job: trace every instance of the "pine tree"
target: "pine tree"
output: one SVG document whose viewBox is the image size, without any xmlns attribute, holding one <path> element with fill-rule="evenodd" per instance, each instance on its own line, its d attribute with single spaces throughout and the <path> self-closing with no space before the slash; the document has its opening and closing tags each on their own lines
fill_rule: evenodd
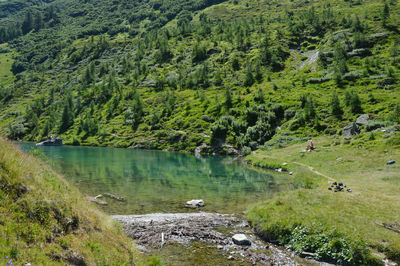
<svg viewBox="0 0 400 266">
<path fill-rule="evenodd" d="M 263 78 L 263 76 L 261 70 L 261 64 L 258 60 L 255 64 L 254 69 L 255 74 L 254 76 L 257 81 L 257 82 L 261 82 Z"/>
<path fill-rule="evenodd" d="M 25 15 L 25 18 L 22 24 L 22 31 L 24 35 L 33 29 L 33 19 L 32 14 L 29 10 Z"/>
<path fill-rule="evenodd" d="M 362 111 L 361 101 L 356 91 L 352 90 L 353 91 L 346 91 L 345 96 L 345 104 L 348 108 L 349 107 L 351 113 L 356 114 L 361 113 Z"/>
<path fill-rule="evenodd" d="M 221 85 L 223 81 L 222 80 L 221 73 L 219 71 L 215 71 L 214 82 L 216 86 L 220 86 Z"/>
<path fill-rule="evenodd" d="M 348 68 L 347 69 L 346 59 L 347 55 L 346 51 L 344 47 L 338 43 L 335 45 L 334 52 L 334 61 L 335 71 L 337 71 L 337 74 L 343 75 L 347 72 Z"/>
<path fill-rule="evenodd" d="M 44 24 L 42 16 L 40 12 L 36 12 L 35 15 L 34 21 L 33 24 L 33 28 L 36 30 L 34 31 L 38 31 L 45 26 L 44 25 Z"/>
<path fill-rule="evenodd" d="M 314 105 L 314 101 L 312 97 L 308 97 L 304 107 L 304 116 L 305 120 L 309 121 L 315 118 L 316 116 L 316 111 Z"/>
<path fill-rule="evenodd" d="M 382 24 L 385 28 L 387 26 L 387 22 L 390 16 L 390 11 L 389 6 L 386 2 L 382 11 Z"/>
<path fill-rule="evenodd" d="M 342 117 L 343 113 L 343 111 L 340 105 L 340 101 L 338 96 L 336 92 L 335 91 L 332 95 L 331 102 L 330 101 L 331 109 L 331 114 L 340 119 Z"/>
<path fill-rule="evenodd" d="M 225 105 L 227 109 L 230 109 L 232 106 L 232 95 L 231 91 L 229 87 L 227 87 L 225 91 Z"/>
<path fill-rule="evenodd" d="M 265 102 L 265 96 L 262 88 L 260 86 L 254 99 L 254 100 L 260 104 L 264 104 Z"/>
<path fill-rule="evenodd" d="M 67 96 L 66 97 L 62 114 L 59 129 L 59 133 L 64 133 L 67 129 L 73 125 L 74 121 L 75 114 L 74 113 L 74 107 L 71 92 L 67 92 Z M 93 103 L 93 102 L 94 101 L 90 102 Z"/>
<path fill-rule="evenodd" d="M 59 133 L 64 133 L 71 125 L 72 127 L 74 116 L 73 118 L 73 113 L 68 104 L 65 104 L 64 107 L 62 114 L 59 130 Z"/>
<path fill-rule="evenodd" d="M 232 69 L 236 71 L 240 70 L 240 64 L 238 58 L 235 56 L 232 60 Z"/>
<path fill-rule="evenodd" d="M 248 86 L 249 87 L 253 85 L 254 83 L 254 77 L 252 73 L 252 70 L 250 65 L 249 64 L 246 70 L 246 74 L 244 84 L 244 86 Z"/>
</svg>

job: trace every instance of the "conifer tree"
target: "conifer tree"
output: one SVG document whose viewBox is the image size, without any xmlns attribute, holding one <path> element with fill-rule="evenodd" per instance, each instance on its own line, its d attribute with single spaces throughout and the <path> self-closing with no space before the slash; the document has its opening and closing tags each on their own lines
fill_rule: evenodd
<svg viewBox="0 0 400 266">
<path fill-rule="evenodd" d="M 312 97 L 310 97 L 312 96 L 308 97 L 304 107 L 304 119 L 308 121 L 315 118 L 316 116 L 316 111 L 314 105 L 314 101 Z"/>
<path fill-rule="evenodd" d="M 390 11 L 389 6 L 386 2 L 382 11 L 382 24 L 385 28 L 387 26 L 387 22 L 390 16 Z"/>
<path fill-rule="evenodd" d="M 252 70 L 250 65 L 248 65 L 246 70 L 246 74 L 244 84 L 244 86 L 248 86 L 249 87 L 253 85 L 254 83 L 254 77 L 252 73 Z"/>
<path fill-rule="evenodd" d="M 230 109 L 232 106 L 232 95 L 231 91 L 229 87 L 227 87 L 225 91 L 225 105 L 227 109 Z"/>
<path fill-rule="evenodd" d="M 331 114 L 340 119 L 342 117 L 343 113 L 343 111 L 340 105 L 340 101 L 338 96 L 336 92 L 335 91 L 332 95 L 330 104 L 331 106 Z"/>
<path fill-rule="evenodd" d="M 24 35 L 33 29 L 33 17 L 31 12 L 29 11 L 25 14 L 25 18 L 22 24 L 22 31 Z"/>
</svg>

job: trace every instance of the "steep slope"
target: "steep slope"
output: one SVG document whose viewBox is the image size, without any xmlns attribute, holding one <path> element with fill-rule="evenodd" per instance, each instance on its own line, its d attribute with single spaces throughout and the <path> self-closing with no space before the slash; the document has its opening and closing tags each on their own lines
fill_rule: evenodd
<svg viewBox="0 0 400 266">
<path fill-rule="evenodd" d="M 134 243 L 122 234 L 119 227 L 109 217 L 95 209 L 76 189 L 70 186 L 44 163 L 37 159 L 20 151 L 10 143 L 0 139 L 0 262 L 6 263 L 11 260 L 10 265 L 24 265 L 28 263 L 35 265 L 71 264 L 76 265 L 110 264 L 129 265 L 137 263 L 139 258 L 135 250 Z"/>
<path fill-rule="evenodd" d="M 1 77 L 1 132 L 11 138 L 38 140 L 49 134 L 61 134 L 68 143 L 84 145 L 105 145 L 193 151 L 203 143 L 207 144 L 201 152 L 233 152 L 225 143 L 245 152 L 259 147 L 276 135 L 285 135 L 289 142 L 303 136 L 340 133 L 340 129 L 362 113 L 375 115 L 375 120 L 366 130 L 399 122 L 400 113 L 398 84 L 399 62 L 399 4 L 395 1 L 384 3 L 373 1 L 226 1 L 188 1 L 184 2 L 168 1 L 113 2 L 109 1 L 76 1 L 56 2 L 34 12 L 48 12 L 53 7 L 53 17 L 58 17 L 56 25 L 44 19 L 25 34 L 1 46 L 4 60 L 12 61 L 13 80 Z"/>
</svg>

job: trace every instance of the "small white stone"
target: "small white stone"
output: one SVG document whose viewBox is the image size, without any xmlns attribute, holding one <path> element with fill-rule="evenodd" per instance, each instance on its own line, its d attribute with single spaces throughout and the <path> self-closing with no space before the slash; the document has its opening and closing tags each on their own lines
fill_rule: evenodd
<svg viewBox="0 0 400 266">
<path fill-rule="evenodd" d="M 198 200 L 193 200 L 186 202 L 186 203 L 185 207 L 194 208 L 200 207 L 204 207 L 204 200 L 200 199 Z"/>
</svg>

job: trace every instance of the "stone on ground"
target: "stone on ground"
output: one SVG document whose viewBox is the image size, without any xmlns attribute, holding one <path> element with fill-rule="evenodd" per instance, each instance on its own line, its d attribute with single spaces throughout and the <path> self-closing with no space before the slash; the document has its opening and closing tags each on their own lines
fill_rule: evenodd
<svg viewBox="0 0 400 266">
<path fill-rule="evenodd" d="M 185 207 L 192 208 L 204 207 L 204 201 L 201 199 L 197 200 L 193 200 L 186 202 L 186 203 Z"/>
<path fill-rule="evenodd" d="M 247 235 L 241 234 L 235 234 L 232 238 L 233 242 L 238 245 L 251 245 L 251 244 L 250 240 L 245 236 Z"/>
<path fill-rule="evenodd" d="M 357 118 L 356 123 L 358 125 L 363 125 L 367 124 L 367 123 L 371 118 L 369 114 L 363 114 L 361 115 Z"/>
</svg>

